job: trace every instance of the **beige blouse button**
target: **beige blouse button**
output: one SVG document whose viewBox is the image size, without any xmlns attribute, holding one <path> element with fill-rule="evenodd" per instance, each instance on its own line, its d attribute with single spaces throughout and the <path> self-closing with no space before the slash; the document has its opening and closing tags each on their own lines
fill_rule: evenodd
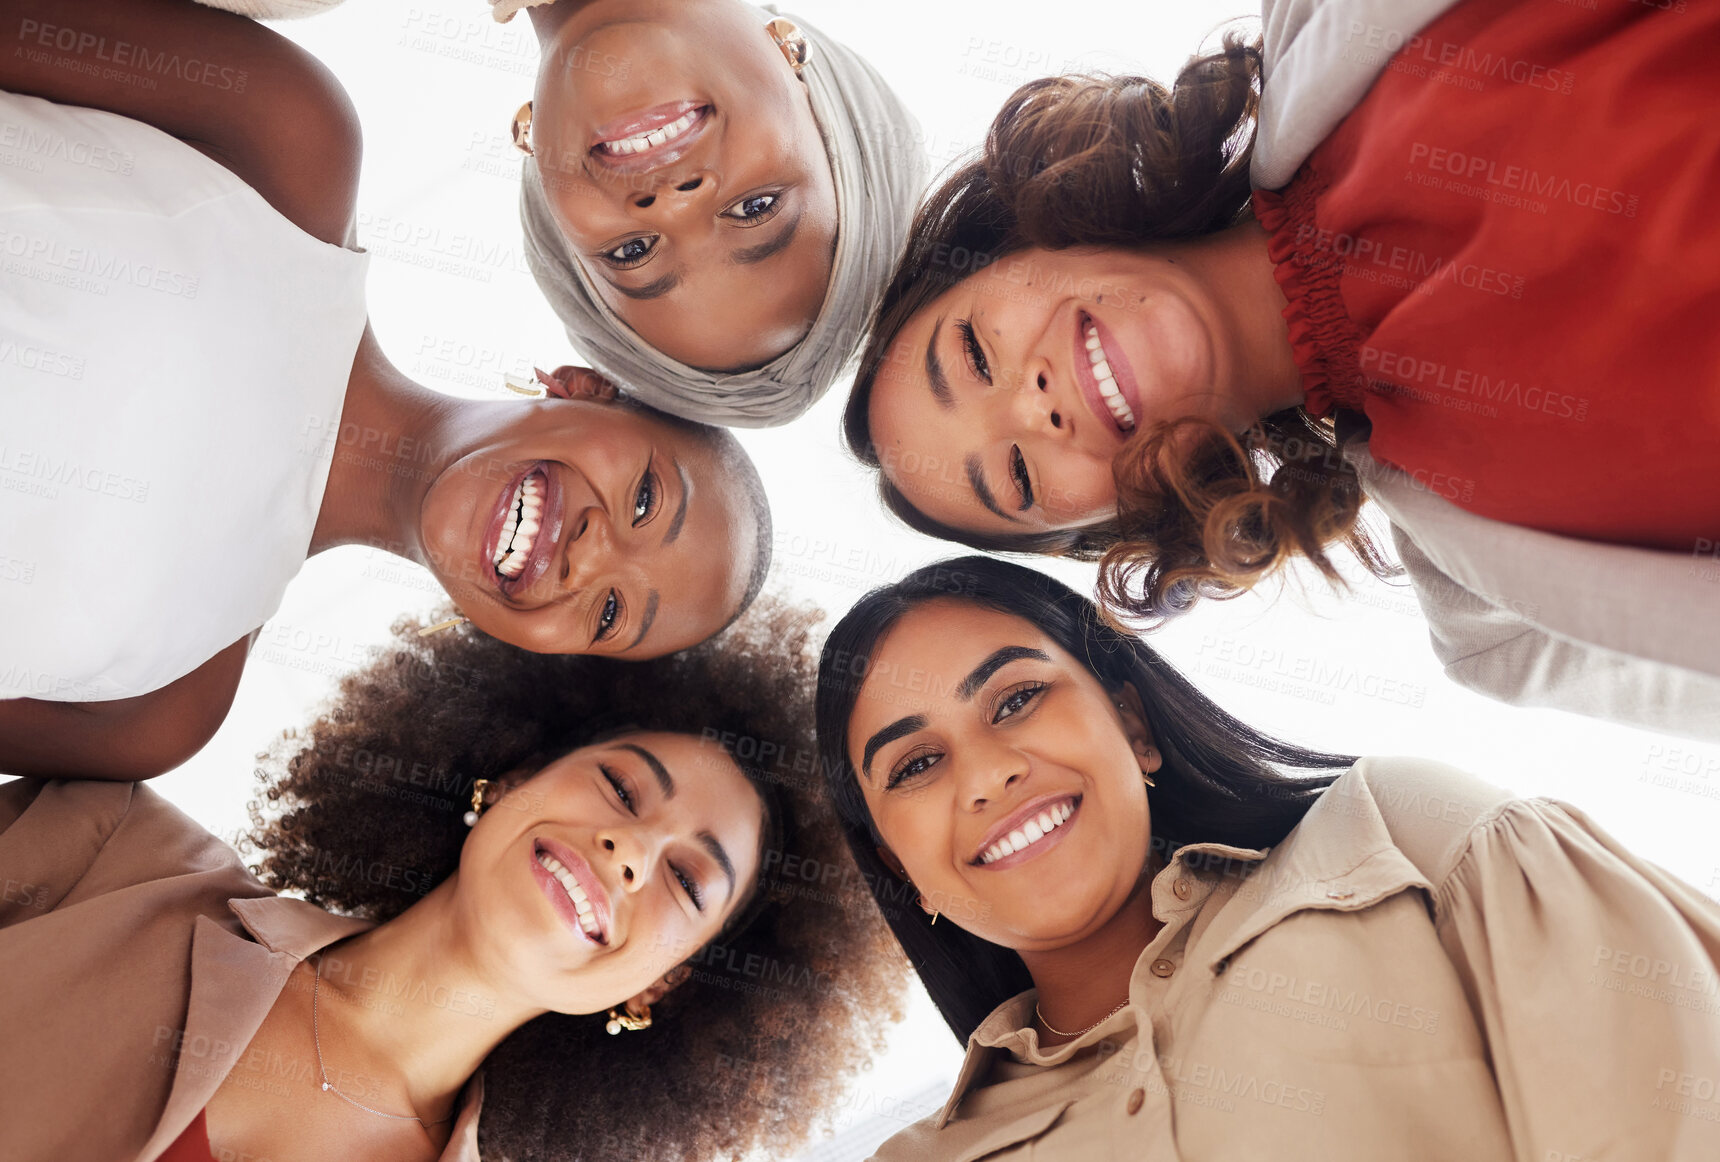
<svg viewBox="0 0 1720 1162">
<path fill-rule="evenodd" d="M 1151 972 L 1156 976 L 1162 978 L 1168 978 L 1175 972 L 1175 964 L 1167 959 L 1160 958 L 1153 961 L 1149 967 Z"/>
<path fill-rule="evenodd" d="M 1327 894 L 1329 898 L 1336 900 L 1345 900 L 1351 898 L 1355 893 L 1351 890 L 1344 889 L 1342 890 L 1330 890 Z"/>
<path fill-rule="evenodd" d="M 1191 896 L 1191 889 L 1186 879 L 1178 879 L 1173 886 L 1173 890 L 1175 894 L 1179 899 L 1186 900 Z"/>
<path fill-rule="evenodd" d="M 1143 1105 L 1145 1094 L 1143 1088 L 1136 1088 L 1129 1096 L 1126 1107 L 1127 1112 L 1130 1116 L 1137 1114 Z"/>
</svg>

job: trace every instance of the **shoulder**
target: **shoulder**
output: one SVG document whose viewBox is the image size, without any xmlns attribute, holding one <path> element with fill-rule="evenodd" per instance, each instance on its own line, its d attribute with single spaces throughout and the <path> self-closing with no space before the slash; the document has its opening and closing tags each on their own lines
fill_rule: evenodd
<svg viewBox="0 0 1720 1162">
<path fill-rule="evenodd" d="M 50 911 L 148 883 L 167 880 L 221 898 L 257 894 L 260 888 L 233 849 L 146 786 L 129 781 L 23 779 L 0 789 L 0 863 L 7 878 L 34 884 L 32 907 L 38 911 Z"/>
<path fill-rule="evenodd" d="M 1417 757 L 1377 756 L 1362 758 L 1326 792 L 1339 800 L 1364 797 L 1383 823 L 1393 845 L 1435 886 L 1444 880 L 1462 858 L 1474 834 L 1484 828 L 1508 806 L 1522 800 L 1506 790 L 1449 765 Z"/>
</svg>

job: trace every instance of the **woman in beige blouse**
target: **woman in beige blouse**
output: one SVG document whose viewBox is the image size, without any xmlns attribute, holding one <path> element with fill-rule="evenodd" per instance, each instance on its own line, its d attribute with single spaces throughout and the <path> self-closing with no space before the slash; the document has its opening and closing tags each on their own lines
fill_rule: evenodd
<svg viewBox="0 0 1720 1162">
<path fill-rule="evenodd" d="M 829 637 L 821 664 L 817 714 L 822 767 L 873 895 L 968 1056 L 946 1106 L 885 1144 L 880 1160 L 1113 1159 L 1537 1162 L 1608 1159 L 1713 1162 L 1720 1146 L 1720 906 L 1617 844 L 1576 809 L 1550 800 L 1519 800 L 1457 771 L 1417 759 L 1352 759 L 1308 752 L 1263 736 L 1222 712 L 1139 641 L 1105 627 L 1092 604 L 1051 579 L 1019 566 L 973 556 L 926 568 L 862 600 Z"/>
<path fill-rule="evenodd" d="M 839 848 L 836 820 L 805 779 L 782 778 L 773 756 L 810 754 L 811 664 L 803 615 L 766 601 L 719 641 L 649 664 L 526 653 L 464 629 L 420 641 L 406 630 L 301 738 L 287 737 L 266 757 L 254 838 L 257 868 L 145 786 L 128 782 L 19 780 L 0 787 L 0 1151 L 6 1162 L 426 1160 L 686 1159 L 793 1148 L 877 1045 L 880 1014 L 896 1009 L 903 983 L 893 948 L 860 889 L 831 883 L 812 896 L 784 874 Z"/>
</svg>

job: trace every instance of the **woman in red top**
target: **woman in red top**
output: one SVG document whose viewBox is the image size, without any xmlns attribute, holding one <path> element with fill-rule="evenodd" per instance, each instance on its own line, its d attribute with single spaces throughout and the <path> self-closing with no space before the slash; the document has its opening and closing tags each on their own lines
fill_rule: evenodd
<svg viewBox="0 0 1720 1162">
<path fill-rule="evenodd" d="M 1151 621 L 1250 587 L 1298 555 L 1334 578 L 1328 547 L 1342 541 L 1378 574 L 1390 568 L 1357 524 L 1363 483 L 1333 424 L 1371 431 L 1371 453 L 1408 488 L 1489 521 L 1566 538 L 1690 554 L 1720 541 L 1720 482 L 1705 451 L 1720 441 L 1720 330 L 1708 325 L 1720 303 L 1720 229 L 1701 192 L 1720 172 L 1720 139 L 1710 123 L 1720 85 L 1706 58 L 1720 39 L 1720 11 L 1465 0 L 1410 37 L 1345 19 L 1342 56 L 1379 65 L 1373 85 L 1277 193 L 1253 189 L 1249 177 L 1263 50 L 1235 41 L 1187 65 L 1171 91 L 1139 78 L 1037 80 L 1016 93 L 994 121 L 983 158 L 961 169 L 924 206 L 867 348 L 844 419 L 849 446 L 880 471 L 885 502 L 917 529 L 978 547 L 1102 558 L 1101 596 L 1114 611 Z"/>
</svg>

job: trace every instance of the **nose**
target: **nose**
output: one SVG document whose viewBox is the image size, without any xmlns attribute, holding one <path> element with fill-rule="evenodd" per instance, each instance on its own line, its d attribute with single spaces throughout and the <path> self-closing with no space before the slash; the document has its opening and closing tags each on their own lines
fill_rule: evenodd
<svg viewBox="0 0 1720 1162">
<path fill-rule="evenodd" d="M 717 195 L 718 187 L 713 174 L 702 170 L 664 176 L 648 190 L 631 195 L 629 201 L 635 216 L 652 225 L 662 226 L 687 218 L 709 215 L 713 209 L 712 203 Z"/>
<path fill-rule="evenodd" d="M 652 880 L 652 864 L 655 858 L 655 845 L 635 829 L 617 826 L 601 831 L 598 836 L 599 846 L 609 866 L 609 881 L 617 890 L 629 894 L 643 890 Z"/>
<path fill-rule="evenodd" d="M 1025 755 L 1013 747 L 1004 745 L 987 745 L 970 750 L 963 763 L 960 791 L 962 807 L 971 812 L 998 800 L 1012 787 L 1027 777 L 1030 765 Z"/>
<path fill-rule="evenodd" d="M 577 592 L 589 587 L 609 562 L 614 548 L 614 533 L 607 513 L 600 505 L 594 504 L 574 514 L 572 529 L 562 561 L 561 576 L 565 587 Z"/>
<path fill-rule="evenodd" d="M 1035 358 L 1024 370 L 1022 382 L 1016 391 L 1010 405 L 1016 422 L 1025 433 L 1056 436 L 1067 435 L 1070 431 L 1057 395 L 1052 388 L 1051 370 L 1046 361 Z"/>
</svg>

